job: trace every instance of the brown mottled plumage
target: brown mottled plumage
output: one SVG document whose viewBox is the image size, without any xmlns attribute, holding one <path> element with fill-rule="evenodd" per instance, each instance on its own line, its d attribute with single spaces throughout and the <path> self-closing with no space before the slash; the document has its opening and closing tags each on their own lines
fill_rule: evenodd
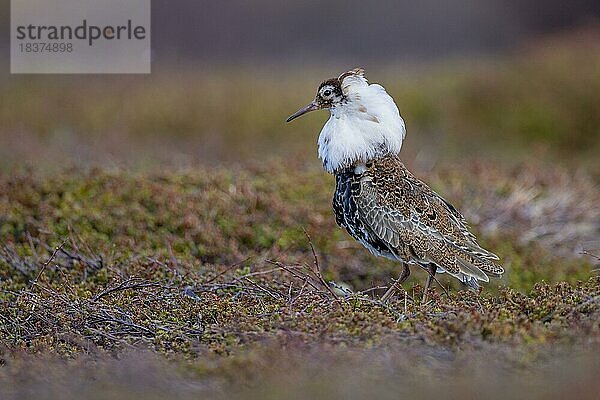
<svg viewBox="0 0 600 400">
<path fill-rule="evenodd" d="M 479 246 L 473 234 L 468 230 L 468 226 L 464 218 L 454 207 L 408 171 L 396 155 L 389 155 L 361 164 L 352 166 L 336 174 L 336 190 L 333 201 L 337 223 L 348 231 L 356 239 L 375 254 L 410 264 L 417 264 L 429 270 L 430 265 L 434 264 L 437 270 L 443 270 L 473 288 L 478 288 L 477 280 L 488 281 L 488 275 L 498 276 L 503 273 L 503 268 L 494 262 L 498 257 Z"/>
</svg>

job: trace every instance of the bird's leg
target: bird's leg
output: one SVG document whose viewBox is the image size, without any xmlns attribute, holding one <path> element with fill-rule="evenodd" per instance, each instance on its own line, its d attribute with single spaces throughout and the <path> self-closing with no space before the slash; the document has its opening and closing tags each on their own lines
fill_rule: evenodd
<svg viewBox="0 0 600 400">
<path fill-rule="evenodd" d="M 395 281 L 381 298 L 381 302 L 385 303 L 393 296 L 400 285 L 408 278 L 410 274 L 410 270 L 408 264 L 403 263 L 403 269 L 400 275 L 396 281 Z"/>
<path fill-rule="evenodd" d="M 427 294 L 429 287 L 431 283 L 435 278 L 435 275 L 437 270 L 437 266 L 433 264 L 430 263 L 427 269 L 428 275 L 426 282 L 425 287 L 423 294 L 422 303 L 425 303 L 427 299 Z"/>
</svg>

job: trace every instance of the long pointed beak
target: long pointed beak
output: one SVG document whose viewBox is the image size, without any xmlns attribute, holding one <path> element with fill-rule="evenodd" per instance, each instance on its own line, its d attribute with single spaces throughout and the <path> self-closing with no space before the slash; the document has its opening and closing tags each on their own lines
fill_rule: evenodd
<svg viewBox="0 0 600 400">
<path fill-rule="evenodd" d="M 311 102 L 311 103 L 304 107 L 300 109 L 289 117 L 285 122 L 289 122 L 296 118 L 301 116 L 309 112 L 317 110 L 320 108 L 315 102 Z"/>
</svg>

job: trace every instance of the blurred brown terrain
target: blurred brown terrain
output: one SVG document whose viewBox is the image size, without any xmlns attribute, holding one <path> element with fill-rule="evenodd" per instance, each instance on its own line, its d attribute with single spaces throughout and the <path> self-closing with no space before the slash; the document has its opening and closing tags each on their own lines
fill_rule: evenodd
<svg viewBox="0 0 600 400">
<path fill-rule="evenodd" d="M 435 397 L 468 398 L 597 398 L 600 336 L 600 190 L 600 30 L 592 24 L 579 30 L 532 39 L 505 53 L 412 63 L 378 62 L 365 54 L 368 79 L 383 84 L 396 101 L 409 128 L 402 157 L 413 171 L 464 212 L 484 246 L 499 255 L 507 274 L 490 282 L 478 297 L 442 275 L 439 286 L 429 303 L 420 303 L 424 274 L 416 270 L 402 292 L 387 307 L 377 300 L 398 271 L 395 263 L 373 257 L 336 226 L 329 204 L 334 180 L 322 171 L 315 152 L 318 132 L 327 115 L 317 113 L 288 125 L 283 122 L 289 114 L 312 99 L 319 81 L 356 65 L 289 64 L 158 64 L 150 76 L 14 76 L 0 79 L 0 397 L 5 398 L 295 398 Z M 337 282 L 332 291 L 322 281 Z"/>
<path fill-rule="evenodd" d="M 150 76 L 15 76 L 0 82 L 0 167 L 31 166 L 104 166 L 138 168 L 170 166 L 181 167 L 251 161 L 258 162 L 276 157 L 296 157 L 316 166 L 315 141 L 326 117 L 325 112 L 308 117 L 301 123 L 285 124 L 284 120 L 294 110 L 311 100 L 320 81 L 351 67 L 297 69 L 273 66 L 267 67 L 197 66 L 159 67 Z M 600 28 L 585 28 L 575 33 L 534 40 L 510 55 L 408 66 L 364 65 L 372 82 L 382 83 L 397 102 L 409 129 L 402 157 L 406 162 L 429 170 L 437 161 L 451 163 L 479 159 L 512 164 L 523 160 L 585 168 L 594 174 L 598 174 L 598 163 L 594 162 L 600 145 Z"/>
</svg>

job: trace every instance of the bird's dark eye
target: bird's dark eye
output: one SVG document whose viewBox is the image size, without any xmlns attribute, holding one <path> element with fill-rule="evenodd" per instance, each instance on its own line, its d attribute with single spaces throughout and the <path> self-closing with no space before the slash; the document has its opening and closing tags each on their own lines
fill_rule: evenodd
<svg viewBox="0 0 600 400">
<path fill-rule="evenodd" d="M 323 94 L 326 97 L 330 96 L 332 92 L 332 91 L 328 89 L 324 91 Z"/>
</svg>

